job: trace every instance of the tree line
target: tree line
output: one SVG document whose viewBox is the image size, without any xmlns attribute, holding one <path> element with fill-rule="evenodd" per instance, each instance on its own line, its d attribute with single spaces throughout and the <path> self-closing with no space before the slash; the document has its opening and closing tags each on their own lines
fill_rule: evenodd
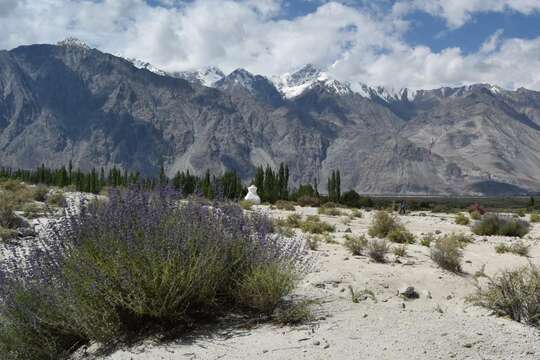
<svg viewBox="0 0 540 360">
<path fill-rule="evenodd" d="M 50 168 L 42 165 L 33 170 L 19 169 L 12 169 L 8 167 L 0 167 L 0 178 L 9 178 L 35 184 L 43 184 L 48 186 L 69 187 L 81 192 L 98 193 L 103 189 L 109 187 L 124 187 L 136 185 L 149 189 L 166 186 L 170 186 L 186 196 L 195 194 L 209 199 L 219 198 L 226 199 L 241 199 L 247 192 L 247 188 L 234 170 L 228 170 L 220 175 L 211 174 L 208 169 L 201 177 L 189 171 L 178 171 L 171 179 L 167 176 L 164 167 L 160 167 L 159 175 L 152 177 L 144 177 L 138 172 L 132 172 L 115 166 L 107 170 L 102 168 L 85 171 L 74 168 L 71 161 L 68 165 L 57 168 Z M 341 193 L 341 181 L 339 169 L 332 171 L 327 182 L 328 197 L 320 195 L 318 188 L 318 183 L 315 178 L 312 184 L 301 184 L 296 188 L 292 188 L 289 183 L 290 177 L 288 164 L 280 163 L 276 170 L 269 165 L 256 167 L 255 176 L 250 183 L 255 185 L 263 202 L 272 203 L 279 200 L 298 200 L 304 198 L 322 199 L 351 206 L 370 205 L 363 203 L 367 200 L 353 190 Z"/>
</svg>

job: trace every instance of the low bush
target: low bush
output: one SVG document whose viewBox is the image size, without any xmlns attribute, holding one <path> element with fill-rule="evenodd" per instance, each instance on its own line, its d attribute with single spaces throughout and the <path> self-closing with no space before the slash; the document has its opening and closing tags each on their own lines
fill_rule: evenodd
<svg viewBox="0 0 540 360">
<path fill-rule="evenodd" d="M 0 354 L 14 360 L 66 359 L 71 351 L 88 342 L 106 343 L 143 330 L 177 326 L 203 318 L 207 320 L 228 312 L 272 314 L 284 296 L 289 295 L 305 268 L 306 256 L 301 239 L 284 239 L 272 233 L 271 220 L 260 214 L 244 214 L 239 206 L 215 204 L 210 207 L 190 200 L 179 205 L 176 195 L 166 191 L 148 192 L 134 190 L 112 191 L 108 202 L 101 206 L 88 206 L 79 214 L 70 214 L 52 233 L 48 242 L 37 248 L 22 261 L 9 268 L 0 265 L 2 284 L 0 291 Z"/>
<path fill-rule="evenodd" d="M 431 248 L 431 258 L 442 268 L 450 271 L 456 273 L 461 272 L 461 268 L 462 252 L 461 250 L 462 244 L 455 236 L 450 235 L 446 235 L 441 237 L 437 239 Z"/>
<path fill-rule="evenodd" d="M 471 204 L 468 208 L 468 212 L 471 213 L 476 212 L 480 214 L 480 215 L 484 215 L 486 212 L 482 206 L 478 203 L 473 203 L 475 204 Z"/>
<path fill-rule="evenodd" d="M 244 210 L 252 210 L 253 205 L 255 205 L 252 201 L 246 200 L 240 200 L 239 202 L 239 206 Z"/>
<path fill-rule="evenodd" d="M 502 215 L 490 214 L 492 215 L 486 215 L 472 227 L 472 231 L 476 234 L 486 236 L 495 235 L 504 236 L 523 237 L 530 231 L 530 224 L 524 220 Z"/>
<path fill-rule="evenodd" d="M 471 211 L 469 215 L 472 220 L 480 220 L 482 216 L 482 215 L 479 211 L 473 210 L 475 211 Z"/>
<path fill-rule="evenodd" d="M 485 289 L 479 286 L 476 294 L 468 298 L 468 301 L 493 311 L 500 316 L 507 316 L 516 321 L 521 322 L 538 327 L 540 326 L 540 267 L 531 264 L 531 265 L 514 270 L 505 271 L 498 275 L 492 278 L 484 275 L 488 281 L 487 287 Z"/>
<path fill-rule="evenodd" d="M 366 239 L 365 235 L 352 235 L 346 234 L 344 238 L 344 246 L 354 255 L 361 255 L 366 247 L 367 245 L 368 240 Z"/>
<path fill-rule="evenodd" d="M 301 196 L 303 197 L 299 197 L 296 201 L 299 206 L 306 207 L 316 207 L 320 206 L 320 200 L 318 197 L 310 196 Z"/>
<path fill-rule="evenodd" d="M 272 316 L 273 320 L 277 323 L 281 325 L 285 325 L 294 326 L 311 322 L 311 321 L 316 320 L 312 310 L 312 307 L 315 302 L 310 300 L 301 300 L 299 301 L 290 301 L 283 304 L 279 306 L 274 312 Z"/>
<path fill-rule="evenodd" d="M 67 206 L 67 201 L 63 193 L 58 191 L 55 191 L 48 195 L 46 201 L 48 205 L 59 207 L 63 208 Z"/>
<path fill-rule="evenodd" d="M 500 254 L 505 253 L 511 253 L 516 255 L 528 257 L 529 253 L 530 246 L 525 244 L 521 241 L 518 241 L 510 245 L 508 245 L 504 243 L 500 243 L 495 246 L 495 249 L 496 253 Z"/>
<path fill-rule="evenodd" d="M 406 244 L 411 244 L 415 242 L 415 236 L 410 232 L 403 226 L 399 225 L 395 227 L 388 233 L 388 236 L 387 236 L 389 240 L 395 243 Z"/>
<path fill-rule="evenodd" d="M 392 215 L 385 211 L 377 211 L 375 214 L 371 224 L 368 230 L 368 234 L 373 237 L 383 238 L 387 237 L 390 232 L 400 225 L 398 222 Z"/>
<path fill-rule="evenodd" d="M 300 227 L 301 221 L 302 223 L 302 219 L 301 215 L 297 214 L 291 214 L 287 217 L 286 222 L 287 224 L 292 227 Z"/>
<path fill-rule="evenodd" d="M 429 233 L 425 235 L 420 239 L 420 243 L 422 246 L 429 247 L 430 247 L 431 243 L 435 241 L 437 237 L 432 233 Z"/>
<path fill-rule="evenodd" d="M 526 210 L 524 209 L 519 209 L 516 211 L 516 215 L 519 217 L 525 217 L 526 213 Z"/>
<path fill-rule="evenodd" d="M 368 256 L 375 261 L 382 263 L 386 261 L 386 255 L 390 250 L 390 246 L 385 239 L 373 239 L 368 241 L 366 248 Z"/>
<path fill-rule="evenodd" d="M 42 185 L 38 185 L 34 188 L 33 189 L 33 198 L 35 201 L 44 202 L 46 199 L 49 190 L 46 186 Z"/>
<path fill-rule="evenodd" d="M 295 203 L 290 201 L 280 200 L 279 200 L 275 202 L 274 206 L 278 209 L 288 211 L 294 211 L 295 209 Z"/>
<path fill-rule="evenodd" d="M 466 215 L 462 213 L 458 213 L 455 218 L 455 223 L 459 225 L 469 225 L 470 221 L 470 220 Z"/>
<path fill-rule="evenodd" d="M 355 303 L 369 299 L 374 300 L 372 301 L 377 302 L 377 300 L 374 292 L 368 289 L 358 290 L 353 288 L 351 284 L 348 287 L 352 302 Z"/>
<path fill-rule="evenodd" d="M 17 237 L 18 233 L 17 230 L 5 228 L 1 226 L 0 227 L 0 240 L 5 241 L 10 240 L 16 237 Z"/>
<path fill-rule="evenodd" d="M 319 249 L 320 244 L 322 240 L 320 236 L 315 234 L 311 234 L 311 235 L 306 236 L 306 243 L 309 249 L 313 251 L 315 251 Z"/>
<path fill-rule="evenodd" d="M 333 207 L 329 207 L 321 206 L 322 207 L 318 208 L 318 213 L 322 215 L 333 216 L 340 216 L 343 214 L 341 210 L 337 208 Z"/>
<path fill-rule="evenodd" d="M 20 220 L 14 213 L 14 203 L 12 200 L 10 195 L 5 193 L 0 193 L 0 226 L 6 229 L 13 229 L 19 226 Z"/>
<path fill-rule="evenodd" d="M 406 245 L 402 244 L 404 245 L 394 246 L 392 250 L 393 254 L 397 257 L 403 257 L 407 255 L 407 249 Z"/>
<path fill-rule="evenodd" d="M 325 222 L 319 220 L 318 217 L 313 217 L 311 218 L 308 216 L 305 221 L 301 222 L 299 227 L 302 231 L 313 234 L 322 234 L 327 232 L 331 232 L 335 231 L 335 227 Z"/>
<path fill-rule="evenodd" d="M 354 218 L 363 218 L 363 214 L 361 210 L 357 209 L 352 209 L 350 216 L 352 216 Z"/>
<path fill-rule="evenodd" d="M 536 212 L 530 214 L 530 222 L 533 223 L 539 223 L 540 221 L 540 213 Z"/>
</svg>

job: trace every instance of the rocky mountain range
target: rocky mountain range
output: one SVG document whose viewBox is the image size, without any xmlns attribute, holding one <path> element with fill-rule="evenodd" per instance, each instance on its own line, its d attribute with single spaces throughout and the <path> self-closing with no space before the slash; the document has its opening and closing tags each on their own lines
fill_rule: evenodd
<svg viewBox="0 0 540 360">
<path fill-rule="evenodd" d="M 269 78 L 238 69 L 227 75 L 216 68 L 187 72 L 168 73 L 143 62 L 130 60 L 104 53 L 71 39 L 55 45 L 31 45 L 0 52 L 0 166 L 33 168 L 42 164 L 52 167 L 64 165 L 71 160 L 75 166 L 85 169 L 116 166 L 140 171 L 145 174 L 156 174 L 163 163 L 170 176 L 179 170 L 222 172 L 226 169 L 235 169 L 246 182 L 251 179 L 257 165 L 288 163 L 293 185 L 317 180 L 323 190 L 329 173 L 335 169 L 341 170 L 342 188 L 373 194 L 518 194 L 540 191 L 540 92 L 525 89 L 507 90 L 486 83 L 430 90 L 391 89 L 343 82 L 309 64 L 293 73 Z"/>
</svg>

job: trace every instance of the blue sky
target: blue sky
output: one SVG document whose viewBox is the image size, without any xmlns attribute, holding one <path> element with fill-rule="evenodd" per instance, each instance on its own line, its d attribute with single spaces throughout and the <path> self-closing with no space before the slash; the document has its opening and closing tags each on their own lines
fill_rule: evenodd
<svg viewBox="0 0 540 360">
<path fill-rule="evenodd" d="M 363 83 L 396 87 L 433 88 L 482 82 L 495 84 L 507 88 L 526 87 L 540 91 L 540 0 L 227 0 L 0 0 L 0 49 L 9 49 L 23 44 L 38 43 L 54 43 L 72 35 L 101 50 L 122 56 L 147 61 L 164 70 L 175 71 L 217 66 L 226 72 L 241 68 L 267 76 L 277 75 L 292 71 L 310 62 L 341 80 L 356 85 Z"/>
</svg>

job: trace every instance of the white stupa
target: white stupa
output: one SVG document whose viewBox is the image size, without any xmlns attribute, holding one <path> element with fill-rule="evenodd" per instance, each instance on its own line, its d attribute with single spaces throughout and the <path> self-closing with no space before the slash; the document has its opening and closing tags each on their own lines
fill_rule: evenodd
<svg viewBox="0 0 540 360">
<path fill-rule="evenodd" d="M 248 192 L 244 199 L 251 202 L 255 204 L 260 204 L 261 201 L 259 196 L 257 194 L 257 187 L 253 185 L 252 185 L 248 187 Z"/>
</svg>

